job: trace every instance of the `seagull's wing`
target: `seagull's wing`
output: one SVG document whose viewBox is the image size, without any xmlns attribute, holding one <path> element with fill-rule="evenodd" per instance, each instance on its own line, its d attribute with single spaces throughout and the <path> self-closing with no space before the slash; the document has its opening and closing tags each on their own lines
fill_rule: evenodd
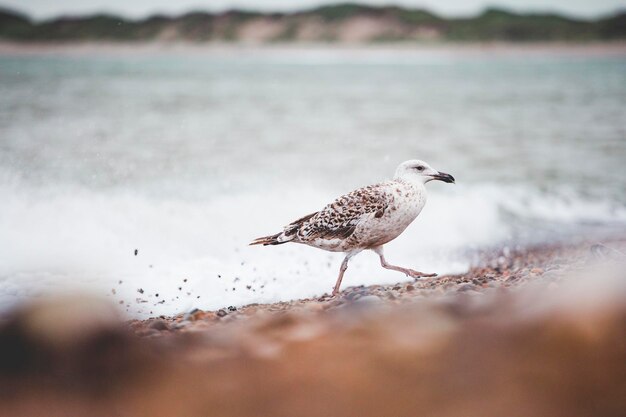
<svg viewBox="0 0 626 417">
<path fill-rule="evenodd" d="M 314 239 L 345 239 L 352 235 L 359 223 L 367 219 L 374 217 L 378 218 L 383 216 L 393 197 L 386 190 L 386 184 L 377 184 L 358 189 L 338 198 L 319 212 L 315 213 L 300 223 L 297 232 L 298 239 L 302 242 L 310 241 Z"/>
</svg>

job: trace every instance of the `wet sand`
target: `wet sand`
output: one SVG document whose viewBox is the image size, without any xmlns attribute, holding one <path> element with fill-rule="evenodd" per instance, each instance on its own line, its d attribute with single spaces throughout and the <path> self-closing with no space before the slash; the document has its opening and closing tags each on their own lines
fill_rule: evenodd
<svg viewBox="0 0 626 417">
<path fill-rule="evenodd" d="M 481 263 L 467 273 L 387 286 L 349 287 L 337 296 L 209 311 L 196 310 L 175 316 L 123 323 L 113 318 L 112 307 L 97 300 L 69 299 L 36 304 L 15 313 L 0 329 L 0 414 L 13 416 L 52 415 L 193 416 L 461 416 L 621 416 L 626 406 L 626 282 L 623 254 L 626 240 L 615 240 L 596 247 L 590 243 L 485 252 Z"/>
</svg>

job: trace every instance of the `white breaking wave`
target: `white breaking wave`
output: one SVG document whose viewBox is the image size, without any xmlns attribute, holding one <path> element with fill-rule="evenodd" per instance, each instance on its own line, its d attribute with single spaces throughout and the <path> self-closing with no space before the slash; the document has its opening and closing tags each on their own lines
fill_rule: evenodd
<svg viewBox="0 0 626 417">
<path fill-rule="evenodd" d="M 79 188 L 28 188 L 5 185 L 2 190 L 3 202 L 0 209 L 0 305 L 7 307 L 20 300 L 42 294 L 80 290 L 108 296 L 124 305 L 131 315 L 140 317 L 183 312 L 193 308 L 212 309 L 258 302 L 270 302 L 320 295 L 331 290 L 341 261 L 341 254 L 328 253 L 299 245 L 289 244 L 272 247 L 248 247 L 248 243 L 255 237 L 279 231 L 283 225 L 305 214 L 318 210 L 335 196 L 320 190 L 297 190 L 286 203 L 282 189 L 216 197 L 212 200 L 157 199 L 120 191 L 97 192 Z M 554 231 L 575 231 L 578 226 L 591 223 L 606 226 L 626 226 L 626 208 L 609 203 L 557 196 L 549 197 L 527 188 L 455 185 L 444 191 L 431 186 L 429 200 L 418 219 L 396 240 L 387 245 L 387 257 L 391 261 L 427 272 L 448 273 L 464 272 L 470 265 L 468 250 L 514 243 L 534 235 L 559 237 Z M 344 286 L 393 283 L 409 279 L 396 272 L 382 270 L 375 255 L 365 251 L 352 261 L 344 279 Z M 542 224 L 548 225 L 544 235 L 539 232 Z"/>
</svg>

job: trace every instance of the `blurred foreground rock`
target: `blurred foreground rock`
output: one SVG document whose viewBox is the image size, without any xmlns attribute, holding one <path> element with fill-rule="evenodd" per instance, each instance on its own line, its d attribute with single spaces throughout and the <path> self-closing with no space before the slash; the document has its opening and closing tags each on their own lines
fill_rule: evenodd
<svg viewBox="0 0 626 417">
<path fill-rule="evenodd" d="M 5 416 L 370 416 L 595 416 L 623 416 L 626 409 L 626 275 L 622 264 L 590 264 L 555 276 L 549 263 L 536 264 L 519 276 L 527 285 L 493 288 L 480 281 L 455 283 L 448 291 L 421 292 L 425 283 L 399 284 L 396 290 L 376 287 L 349 289 L 339 300 L 313 300 L 211 312 L 194 311 L 173 319 L 121 323 L 112 308 L 98 300 L 71 298 L 43 302 L 22 308 L 3 321 L 0 327 L 0 415 Z M 453 277 L 442 277 L 441 286 L 454 281 Z"/>
</svg>

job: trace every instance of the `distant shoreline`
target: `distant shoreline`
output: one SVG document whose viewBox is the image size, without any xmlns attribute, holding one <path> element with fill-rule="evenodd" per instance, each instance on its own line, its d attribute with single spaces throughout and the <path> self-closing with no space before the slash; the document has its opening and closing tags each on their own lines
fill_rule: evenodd
<svg viewBox="0 0 626 417">
<path fill-rule="evenodd" d="M 119 42 L 70 41 L 62 42 L 20 42 L 0 40 L 0 55 L 57 54 L 77 54 L 97 52 L 108 53 L 147 53 L 172 52 L 208 52 L 223 53 L 267 51 L 267 52 L 312 51 L 320 50 L 356 52 L 376 51 L 387 52 L 431 52 L 480 54 L 487 53 L 503 55 L 510 54 L 579 53 L 594 55 L 626 55 L 626 41 L 577 43 L 565 42 L 533 42 L 525 43 L 496 41 L 498 42 L 401 42 L 379 43 L 307 43 L 293 42 L 277 43 L 227 42 L 197 42 L 179 41 L 173 42 L 163 41 Z"/>
<path fill-rule="evenodd" d="M 405 42 L 561 42 L 588 42 L 626 40 L 626 12 L 621 10 L 596 18 L 576 18 L 557 13 L 541 12 L 517 12 L 501 8 L 490 7 L 473 16 L 453 18 L 441 16 L 426 9 L 390 5 L 374 6 L 356 3 L 337 3 L 289 12 L 267 12 L 239 9 L 233 9 L 217 13 L 198 10 L 175 16 L 155 14 L 142 19 L 136 19 L 112 14 L 100 13 L 78 16 L 61 16 L 48 20 L 36 21 L 22 12 L 0 8 L 0 39 L 37 42 L 60 41 L 92 41 L 147 42 L 151 41 L 184 42 L 248 42 L 273 43 L 291 42 L 370 43 Z"/>
</svg>

